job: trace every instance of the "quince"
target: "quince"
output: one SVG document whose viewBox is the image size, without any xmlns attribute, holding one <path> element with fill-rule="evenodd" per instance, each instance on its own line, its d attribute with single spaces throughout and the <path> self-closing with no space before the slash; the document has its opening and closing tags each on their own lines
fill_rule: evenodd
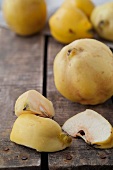
<svg viewBox="0 0 113 170">
<path fill-rule="evenodd" d="M 83 112 L 79 113 L 72 117 L 67 120 L 64 124 L 62 128 L 66 132 L 70 135 L 74 137 L 80 136 L 85 142 L 89 144 L 94 146 L 94 147 L 103 149 L 108 148 L 109 148 L 113 147 L 113 129 L 110 123 L 102 116 L 96 112 L 92 110 L 88 109 L 87 109 Z"/>
<path fill-rule="evenodd" d="M 113 55 L 110 49 L 104 44 L 96 40 L 92 39 L 79 39 L 81 40 L 77 40 L 66 46 L 58 53 L 54 61 L 54 79 L 56 87 L 61 94 L 69 100 L 83 104 L 87 104 L 94 105 L 105 102 L 108 99 L 113 95 Z"/>
<path fill-rule="evenodd" d="M 22 36 L 26 36 L 34 34 L 38 32 L 44 27 L 46 20 L 46 5 L 44 0 L 4 0 L 3 3 L 3 13 L 6 21 L 9 26 L 9 28 L 18 34 Z"/>
<path fill-rule="evenodd" d="M 106 3 L 102 5 L 96 7 L 93 11 L 91 15 L 91 20 L 93 25 L 95 29 L 98 33 L 100 37 L 105 38 L 105 39 L 113 41 L 113 2 L 108 2 L 110 3 Z"/>
<path fill-rule="evenodd" d="M 91 0 L 65 0 L 63 4 L 61 5 L 64 7 L 70 7 L 70 6 L 74 8 L 75 7 L 76 7 L 82 10 L 87 16 L 89 18 L 92 12 L 95 7 L 95 6 Z"/>
<path fill-rule="evenodd" d="M 85 14 L 83 14 L 85 13 L 76 7 L 74 8 L 68 7 L 63 7 L 62 5 L 62 7 L 58 9 L 54 15 L 50 17 L 49 24 L 51 32 L 51 33 L 56 40 L 62 43 L 66 44 L 71 42 L 75 40 L 75 39 L 84 38 L 92 38 L 93 36 L 92 29 L 92 25 Z"/>
</svg>

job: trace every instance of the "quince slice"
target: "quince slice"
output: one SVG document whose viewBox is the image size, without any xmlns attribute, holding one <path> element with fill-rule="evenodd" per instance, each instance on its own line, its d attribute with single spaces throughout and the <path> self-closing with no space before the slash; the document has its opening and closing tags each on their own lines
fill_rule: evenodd
<svg viewBox="0 0 113 170">
<path fill-rule="evenodd" d="M 17 118 L 15 122 L 11 133 L 10 138 L 11 141 L 16 143 L 22 145 L 35 149 L 38 151 L 45 152 L 52 152 L 62 150 L 69 146 L 70 146 L 72 140 L 71 137 L 70 137 L 63 133 L 61 128 L 58 123 L 51 119 L 47 118 L 45 118 L 31 114 L 22 114 Z"/>
<path fill-rule="evenodd" d="M 50 101 L 41 94 L 35 90 L 30 90 L 24 93 L 20 96 L 19 97 L 16 102 L 15 105 L 15 114 L 18 116 L 24 113 L 28 113 L 37 114 L 43 117 L 48 117 L 52 118 L 54 115 L 54 110 L 52 102 Z"/>
<path fill-rule="evenodd" d="M 78 114 L 72 117 L 65 122 L 62 128 L 62 129 L 70 135 L 74 137 L 80 136 L 85 142 L 89 144 L 94 145 L 94 147 L 102 148 L 106 147 L 105 146 L 109 148 L 109 146 L 110 144 L 111 146 L 111 141 L 113 136 L 112 133 L 112 127 L 111 125 L 106 119 L 96 112 L 92 110 L 88 109 L 85 110 L 85 111 Z M 109 145 L 107 144 L 109 143 Z"/>
</svg>

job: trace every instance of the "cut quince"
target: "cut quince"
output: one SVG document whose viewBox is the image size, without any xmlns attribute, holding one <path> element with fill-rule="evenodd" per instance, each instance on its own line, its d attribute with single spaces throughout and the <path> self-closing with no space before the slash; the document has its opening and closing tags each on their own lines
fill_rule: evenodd
<svg viewBox="0 0 113 170">
<path fill-rule="evenodd" d="M 32 114 L 22 114 L 17 118 L 15 122 L 11 133 L 10 138 L 11 141 L 16 143 L 22 145 L 35 149 L 38 151 L 47 152 L 53 152 L 65 149 L 66 147 L 70 146 L 72 140 L 71 137 L 68 136 L 62 132 L 61 128 L 58 124 L 58 123 L 51 119 L 47 118 L 40 117 Z"/>
<path fill-rule="evenodd" d="M 66 44 L 71 42 L 75 40 L 75 39 L 84 38 L 92 38 L 93 36 L 92 29 L 92 25 L 84 13 L 79 9 L 75 7 L 76 8 L 71 8 L 61 7 L 51 17 L 49 21 L 49 25 L 50 27 L 51 33 L 56 40 L 62 43 Z"/>
<path fill-rule="evenodd" d="M 112 132 L 113 132 L 111 124 L 103 117 L 95 111 L 88 109 L 87 110 L 76 115 L 67 120 L 64 124 L 62 128 L 62 129 L 70 135 L 74 137 L 80 136 L 85 142 L 89 144 L 94 145 L 94 147 L 103 148 L 109 148 L 110 145 L 113 138 Z"/>
<path fill-rule="evenodd" d="M 87 17 L 91 17 L 90 16 L 95 6 L 91 0 L 65 0 L 63 4 L 61 5 L 64 7 L 74 7 L 72 8 L 76 7 L 82 10 L 87 16 Z"/>
<path fill-rule="evenodd" d="M 20 96 L 19 97 L 16 102 L 15 105 L 15 114 L 18 116 L 24 113 L 30 113 L 39 115 L 44 117 L 48 117 L 52 118 L 54 115 L 54 110 L 52 102 L 50 101 L 41 94 L 35 90 L 30 90 L 24 93 Z"/>
</svg>

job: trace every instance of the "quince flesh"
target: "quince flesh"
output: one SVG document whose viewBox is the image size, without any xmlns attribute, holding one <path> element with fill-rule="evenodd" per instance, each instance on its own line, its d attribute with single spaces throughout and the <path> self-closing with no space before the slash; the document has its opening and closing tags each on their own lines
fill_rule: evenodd
<svg viewBox="0 0 113 170">
<path fill-rule="evenodd" d="M 36 114 L 44 117 L 48 117 L 52 118 L 54 115 L 54 110 L 52 102 L 50 101 L 41 94 L 35 90 L 30 90 L 24 93 L 20 96 L 19 97 L 16 102 L 15 105 L 15 113 L 18 117 L 19 116 L 22 114 L 27 113 Z"/>
<path fill-rule="evenodd" d="M 66 147 L 70 146 L 72 140 L 71 137 L 70 137 L 63 133 L 60 126 L 54 120 L 47 118 L 40 117 L 32 114 L 21 114 L 16 120 L 13 126 L 12 133 L 11 131 L 10 139 L 11 141 L 16 143 L 22 145 L 35 149 L 38 151 L 43 152 L 53 152 L 65 149 Z"/>
<path fill-rule="evenodd" d="M 61 94 L 69 100 L 83 104 L 95 105 L 101 103 L 105 102 L 108 99 L 113 95 L 113 55 L 110 49 L 104 44 L 96 40 L 92 39 L 79 39 L 81 40 L 77 40 L 66 46 L 58 53 L 54 61 L 54 80 L 56 87 Z"/>
<path fill-rule="evenodd" d="M 94 147 L 101 148 L 101 149 L 113 147 L 113 129 L 111 125 L 106 119 L 96 112 L 92 110 L 88 109 L 83 112 L 77 114 L 66 121 L 63 126 L 62 129 L 70 135 L 74 137 L 80 136 L 85 142 L 94 146 Z"/>
<path fill-rule="evenodd" d="M 113 127 L 112 129 L 111 136 L 108 141 L 108 142 L 101 145 L 95 145 L 95 148 L 106 149 L 113 148 Z"/>
<path fill-rule="evenodd" d="M 3 3 L 3 11 L 4 17 L 11 30 L 12 30 L 18 34 L 22 36 L 26 36 L 34 34 L 40 31 L 44 27 L 46 20 L 46 5 L 44 0 L 4 0 Z"/>
</svg>

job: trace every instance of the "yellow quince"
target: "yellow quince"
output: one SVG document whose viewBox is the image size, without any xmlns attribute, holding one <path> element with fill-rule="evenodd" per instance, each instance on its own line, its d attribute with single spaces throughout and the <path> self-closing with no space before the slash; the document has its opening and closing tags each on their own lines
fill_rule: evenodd
<svg viewBox="0 0 113 170">
<path fill-rule="evenodd" d="M 26 36 L 34 34 L 38 32 L 44 27 L 46 20 L 46 7 L 45 0 L 4 0 L 3 3 L 3 11 L 4 17 L 11 30 L 22 36 Z"/>
<path fill-rule="evenodd" d="M 49 24 L 52 36 L 58 41 L 65 44 L 69 43 L 77 39 L 82 38 L 92 38 L 93 36 L 92 29 L 92 25 L 85 14 L 83 14 L 85 13 L 76 7 L 75 8 L 67 7 L 63 7 L 62 5 L 62 7 L 58 9 L 54 15 L 50 17 Z"/>
<path fill-rule="evenodd" d="M 95 6 L 91 0 L 65 0 L 63 4 L 61 5 L 64 7 L 71 7 L 69 6 L 74 7 L 76 7 L 82 10 L 87 16 L 87 17 L 91 17 L 90 16 Z"/>
</svg>

